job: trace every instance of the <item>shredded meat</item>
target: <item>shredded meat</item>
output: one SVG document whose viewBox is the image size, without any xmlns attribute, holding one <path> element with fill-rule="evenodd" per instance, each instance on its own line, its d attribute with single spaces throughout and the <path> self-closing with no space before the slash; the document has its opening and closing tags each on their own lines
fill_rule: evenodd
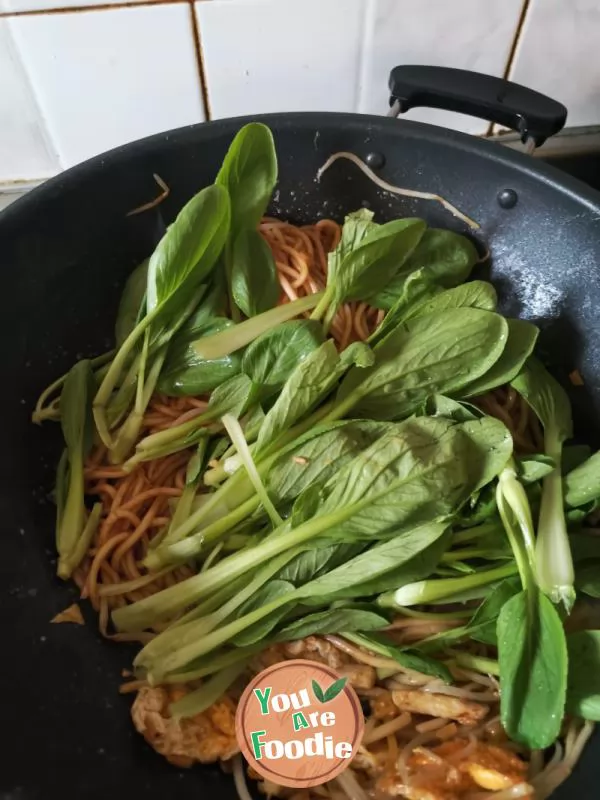
<svg viewBox="0 0 600 800">
<path fill-rule="evenodd" d="M 325 664 L 334 669 L 338 670 L 349 661 L 348 656 L 339 650 L 329 642 L 314 636 L 310 636 L 304 639 L 287 643 L 283 647 L 285 653 L 287 658 L 299 659 L 303 658 Z"/>
<path fill-rule="evenodd" d="M 187 768 L 196 762 L 208 763 L 229 759 L 239 752 L 235 734 L 235 706 L 229 698 L 224 697 L 204 712 L 189 718 L 177 720 L 172 718 L 169 713 L 169 705 L 186 694 L 186 690 L 178 687 L 144 687 L 139 690 L 131 710 L 134 725 L 152 747 L 174 765 Z"/>
<path fill-rule="evenodd" d="M 394 690 L 392 694 L 393 702 L 399 710 L 408 712 L 447 719 L 454 719 L 465 725 L 471 725 L 481 720 L 488 712 L 488 706 L 472 701 L 468 701 L 451 696 L 426 692 L 415 688 L 408 688 L 400 690 Z"/>
</svg>

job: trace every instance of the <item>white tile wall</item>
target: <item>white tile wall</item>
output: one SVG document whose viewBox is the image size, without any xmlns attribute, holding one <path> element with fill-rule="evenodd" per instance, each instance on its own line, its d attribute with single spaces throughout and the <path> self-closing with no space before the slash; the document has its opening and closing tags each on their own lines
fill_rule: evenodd
<svg viewBox="0 0 600 800">
<path fill-rule="evenodd" d="M 14 46 L 7 19 L 0 19 L 0 179 L 6 182 L 20 179 L 27 176 L 45 177 L 54 174 L 59 168 L 58 158 L 46 136 L 44 125 L 33 92 Z"/>
<path fill-rule="evenodd" d="M 591 125 L 600 125 L 600 0 L 532 0 L 517 51 L 510 78 L 552 96 L 568 107 L 568 126 Z"/>
<path fill-rule="evenodd" d="M 8 17 L 10 26 L 62 165 L 67 167 L 120 144 L 160 131 L 201 121 L 204 117 L 189 5 L 184 3 L 66 13 Z"/>
<path fill-rule="evenodd" d="M 391 68 L 399 64 L 425 64 L 474 70 L 497 76 L 503 75 L 521 12 L 522 0 L 468 0 L 445 2 L 438 0 L 367 0 L 365 53 L 360 90 L 359 111 L 382 115 L 389 107 L 388 79 Z M 486 122 L 463 115 L 432 109 L 413 109 L 404 116 L 413 119 L 482 135 L 488 127 Z"/>
<path fill-rule="evenodd" d="M 510 72 L 511 78 L 557 97 L 569 107 L 571 124 L 600 124 L 600 62 L 595 55 L 600 39 L 600 0 L 412 0 L 0 0 L 0 191 L 14 181 L 38 180 L 111 147 L 155 132 L 204 120 L 204 94 L 213 118 L 271 111 L 302 110 L 335 110 L 382 114 L 388 109 L 387 81 L 390 69 L 398 63 L 420 63 L 458 67 L 505 75 L 524 6 L 528 9 Z M 484 122 L 439 111 L 416 109 L 407 116 L 479 134 L 486 130 Z M 201 45 L 204 82 L 198 64 L 197 44 Z M 193 20 L 200 35 L 197 43 Z"/>
<path fill-rule="evenodd" d="M 115 6 L 127 4 L 131 5 L 141 3 L 157 3 L 164 2 L 164 0 L 0 0 L 0 11 L 23 13 L 30 11 L 46 11 L 53 10 L 58 8 L 63 9 L 83 8 L 95 6 Z"/>
<path fill-rule="evenodd" d="M 345 111 L 355 109 L 360 65 L 364 0 L 302 0 L 296 3 L 285 0 L 204 0 L 196 4 L 208 92 L 209 107 L 213 118 L 274 111 L 320 110 Z"/>
</svg>

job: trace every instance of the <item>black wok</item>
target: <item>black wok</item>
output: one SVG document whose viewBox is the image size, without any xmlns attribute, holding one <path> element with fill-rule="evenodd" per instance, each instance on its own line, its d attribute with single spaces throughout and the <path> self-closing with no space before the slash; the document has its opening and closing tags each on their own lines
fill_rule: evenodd
<svg viewBox="0 0 600 800">
<path fill-rule="evenodd" d="M 148 255 L 180 207 L 199 188 L 211 182 L 236 130 L 248 120 L 234 118 L 157 135 L 111 151 L 64 173 L 13 204 L 0 217 L 2 391 L 0 395 L 2 427 L 1 558 L 2 745 L 0 752 L 0 797 L 6 800 L 144 798 L 234 797 L 233 782 L 216 767 L 181 772 L 163 762 L 131 728 L 127 700 L 117 694 L 121 670 L 130 664 L 130 651 L 101 641 L 91 617 L 86 627 L 48 624 L 52 616 L 75 600 L 75 591 L 54 577 L 53 507 L 50 498 L 60 439 L 57 426 L 33 427 L 29 417 L 38 392 L 81 356 L 104 352 L 110 345 L 119 292 L 130 269 Z M 476 138 L 421 124 L 353 114 L 299 113 L 262 117 L 275 133 L 281 178 L 271 212 L 294 221 L 309 221 L 325 215 L 341 219 L 343 214 L 367 203 L 381 219 L 410 215 L 424 216 L 430 224 L 466 231 L 465 226 L 437 204 L 383 194 L 350 164 L 338 161 L 316 184 L 315 172 L 334 151 L 349 150 L 368 160 L 387 181 L 408 187 L 440 193 L 482 225 L 474 237 L 491 252 L 491 275 L 500 292 L 504 312 L 536 319 L 542 328 L 541 344 L 560 378 L 578 367 L 586 383 L 573 396 L 579 436 L 597 444 L 600 403 L 600 328 L 595 310 L 600 302 L 600 193 L 526 156 Z M 539 141 L 564 123 L 558 104 L 544 105 L 537 96 L 495 80 L 492 94 L 470 87 L 466 98 L 418 76 L 427 89 L 408 74 L 404 105 L 427 103 L 472 112 L 516 126 Z M 599 737 L 588 748 L 573 778 L 556 797 L 597 798 L 596 765 L 600 756 Z M 152 173 L 158 173 L 172 189 L 169 198 L 155 209 L 135 217 L 125 214 L 156 194 Z"/>
</svg>

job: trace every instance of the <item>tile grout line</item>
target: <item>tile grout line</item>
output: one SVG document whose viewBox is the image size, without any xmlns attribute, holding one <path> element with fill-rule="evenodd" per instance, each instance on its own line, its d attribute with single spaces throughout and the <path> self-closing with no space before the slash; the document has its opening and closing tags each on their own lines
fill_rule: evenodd
<svg viewBox="0 0 600 800">
<path fill-rule="evenodd" d="M 189 7 L 191 18 L 191 22 L 197 66 L 201 94 L 205 117 L 207 121 L 212 120 L 212 114 L 208 89 L 208 85 L 202 47 L 200 28 L 196 13 L 194 0 L 189 0 Z"/>
<path fill-rule="evenodd" d="M 528 13 L 531 4 L 531 0 L 524 0 L 515 30 L 503 72 L 502 78 L 505 80 L 510 80 L 510 74 L 516 58 L 518 48 L 522 38 L 523 31 Z M 492 136 L 495 123 L 490 122 L 485 135 L 487 137 Z"/>
<path fill-rule="evenodd" d="M 159 5 L 166 5 L 186 2 L 186 0 L 139 0 L 135 2 L 132 0 L 122 0 L 115 4 L 108 4 L 100 0 L 96 4 L 84 6 L 75 6 L 69 7 L 61 6 L 45 9 L 34 9 L 22 11 L 0 11 L 0 19 L 5 18 L 19 18 L 35 16 L 68 14 L 69 13 L 81 13 L 99 11 L 149 7 Z"/>
</svg>

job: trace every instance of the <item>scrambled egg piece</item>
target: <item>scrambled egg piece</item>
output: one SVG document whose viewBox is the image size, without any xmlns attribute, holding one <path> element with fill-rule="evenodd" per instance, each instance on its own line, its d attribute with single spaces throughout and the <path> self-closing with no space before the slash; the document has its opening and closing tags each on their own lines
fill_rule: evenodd
<svg viewBox="0 0 600 800">
<path fill-rule="evenodd" d="M 192 717 L 176 720 L 169 715 L 169 705 L 186 694 L 186 690 L 178 687 L 144 687 L 139 690 L 131 710 L 132 717 L 135 727 L 152 747 L 174 765 L 181 767 L 190 767 L 196 762 L 207 763 L 229 759 L 239 752 L 235 734 L 235 705 L 229 698 L 224 697 L 203 712 Z"/>
</svg>

